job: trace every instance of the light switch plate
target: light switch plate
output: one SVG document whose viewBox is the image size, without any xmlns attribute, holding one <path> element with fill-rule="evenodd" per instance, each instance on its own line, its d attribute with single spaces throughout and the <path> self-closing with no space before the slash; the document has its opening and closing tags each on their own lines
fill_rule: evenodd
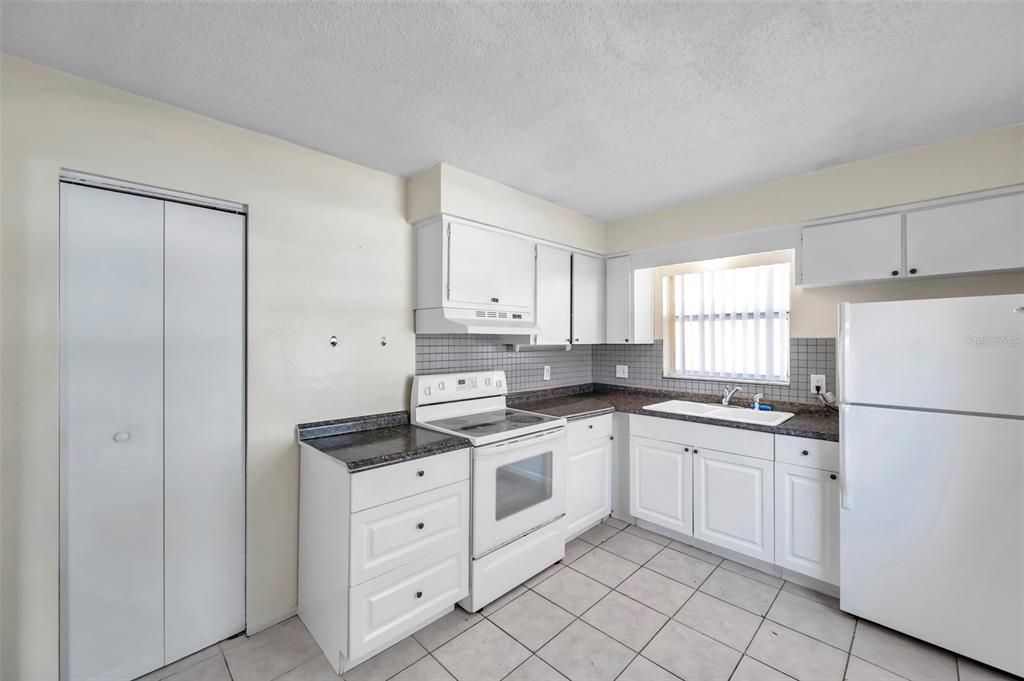
<svg viewBox="0 0 1024 681">
<path fill-rule="evenodd" d="M 616 378 L 628 378 L 628 365 L 616 365 Z"/>
<path fill-rule="evenodd" d="M 810 377 L 810 390 L 812 395 L 819 391 L 823 395 L 826 391 L 825 375 L 813 374 Z"/>
<path fill-rule="evenodd" d="M 551 367 L 546 364 L 543 368 L 543 380 L 551 380 Z"/>
</svg>

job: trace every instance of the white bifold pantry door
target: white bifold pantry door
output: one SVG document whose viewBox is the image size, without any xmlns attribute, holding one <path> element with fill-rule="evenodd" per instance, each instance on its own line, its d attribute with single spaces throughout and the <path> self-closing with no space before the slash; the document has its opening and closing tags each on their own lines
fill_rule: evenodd
<svg viewBox="0 0 1024 681">
<path fill-rule="evenodd" d="M 62 405 L 62 649 L 64 676 L 71 679 L 131 680 L 244 629 L 244 217 L 238 214 L 65 183 L 61 184 Z"/>
</svg>

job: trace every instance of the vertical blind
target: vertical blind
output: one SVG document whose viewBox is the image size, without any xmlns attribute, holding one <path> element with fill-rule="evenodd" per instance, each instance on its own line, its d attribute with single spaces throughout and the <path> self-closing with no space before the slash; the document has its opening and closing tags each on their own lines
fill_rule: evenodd
<svg viewBox="0 0 1024 681">
<path fill-rule="evenodd" d="M 662 279 L 666 375 L 683 378 L 736 379 L 770 382 L 789 382 L 789 320 L 790 264 L 778 264 L 666 276 Z"/>
</svg>

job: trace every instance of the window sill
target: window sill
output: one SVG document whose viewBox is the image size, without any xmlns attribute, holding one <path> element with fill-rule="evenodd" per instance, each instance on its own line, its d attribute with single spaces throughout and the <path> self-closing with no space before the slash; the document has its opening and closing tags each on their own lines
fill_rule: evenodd
<svg viewBox="0 0 1024 681">
<path fill-rule="evenodd" d="M 792 385 L 792 380 L 780 381 L 764 380 L 744 378 L 729 378 L 695 375 L 667 374 L 663 373 L 662 377 L 666 379 L 721 383 L 724 384 L 751 384 L 782 387 L 788 387 Z"/>
</svg>

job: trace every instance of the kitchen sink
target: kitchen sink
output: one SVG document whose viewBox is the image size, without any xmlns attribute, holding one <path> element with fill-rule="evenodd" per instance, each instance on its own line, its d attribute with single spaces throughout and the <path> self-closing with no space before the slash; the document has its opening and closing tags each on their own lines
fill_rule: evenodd
<svg viewBox="0 0 1024 681">
<path fill-rule="evenodd" d="M 643 407 L 644 409 L 684 415 L 699 416 L 706 416 L 711 412 L 720 408 L 720 405 L 709 404 L 678 400 L 671 400 L 665 402 Z"/>
<path fill-rule="evenodd" d="M 652 405 L 644 406 L 646 410 L 739 422 L 770 426 L 777 426 L 793 417 L 793 413 L 777 411 L 754 411 L 750 409 L 744 408 L 677 400 L 672 400 Z"/>
</svg>

